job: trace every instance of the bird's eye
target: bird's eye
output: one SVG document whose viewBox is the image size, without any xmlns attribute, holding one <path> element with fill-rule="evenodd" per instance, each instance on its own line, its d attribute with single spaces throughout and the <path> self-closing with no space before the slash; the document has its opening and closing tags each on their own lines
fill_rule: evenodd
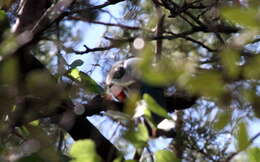
<svg viewBox="0 0 260 162">
<path fill-rule="evenodd" d="M 118 67 L 114 73 L 113 78 L 114 79 L 118 79 L 122 78 L 125 73 L 125 69 L 123 67 L 119 67 L 119 69 Z"/>
</svg>

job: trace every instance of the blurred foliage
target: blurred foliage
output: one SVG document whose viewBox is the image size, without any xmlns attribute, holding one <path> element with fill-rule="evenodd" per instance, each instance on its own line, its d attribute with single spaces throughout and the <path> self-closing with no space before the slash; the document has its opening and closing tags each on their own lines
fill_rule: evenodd
<svg viewBox="0 0 260 162">
<path fill-rule="evenodd" d="M 257 6 L 252 7 L 254 8 L 236 8 L 232 7 L 228 8 L 223 8 L 222 12 L 223 16 L 233 22 L 248 28 L 257 29 L 259 30 L 259 14 L 260 16 L 259 8 L 257 8 Z"/>
<path fill-rule="evenodd" d="M 211 71 L 213 72 L 205 72 L 200 74 L 196 77 L 192 78 L 187 84 L 189 87 L 191 92 L 195 93 L 199 93 L 203 95 L 204 96 L 213 97 L 217 97 L 217 98 L 221 96 L 223 92 L 224 88 L 224 84 L 221 77 L 219 73 L 217 72 Z M 206 85 L 208 86 L 205 86 Z"/>
<path fill-rule="evenodd" d="M 259 79 L 260 70 L 259 72 L 258 68 L 260 61 L 260 57 L 258 56 L 253 57 L 255 58 L 250 59 L 246 65 L 245 64 L 244 70 L 244 74 L 246 78 L 251 79 Z"/>
<path fill-rule="evenodd" d="M 131 115 L 129 116 L 134 116 L 135 112 L 136 112 L 135 110 L 137 102 L 140 101 L 140 97 L 141 98 L 138 93 L 132 93 L 134 94 L 130 94 L 130 95 L 127 99 L 126 103 L 124 107 L 124 113 Z M 150 113 L 148 112 L 147 112 L 148 114 Z"/>
<path fill-rule="evenodd" d="M 149 138 L 148 131 L 145 125 L 143 124 L 138 124 L 136 128 L 132 126 L 133 127 L 130 127 L 128 131 L 126 131 L 124 136 L 125 136 L 126 139 L 134 145 L 139 152 L 143 150 L 143 149 L 147 144 L 147 142 Z"/>
<path fill-rule="evenodd" d="M 71 162 L 101 162 L 101 158 L 99 157 L 95 151 L 95 144 L 90 140 L 79 140 L 73 144 L 69 152 L 69 153 L 72 158 Z"/>
<path fill-rule="evenodd" d="M 9 19 L 7 14 L 3 9 L 2 11 L 0 6 L 0 38 L 0 56 L 2 56 L 6 55 L 11 52 L 15 49 L 17 48 L 17 44 L 16 44 L 14 36 L 10 32 L 10 24 Z M 1 3 L 0 5 L 1 7 Z M 8 4 L 8 1 L 7 2 Z"/>
<path fill-rule="evenodd" d="M 221 130 L 222 129 L 230 123 L 228 122 L 232 119 L 231 118 L 232 113 L 230 112 L 225 111 L 223 112 L 218 114 L 217 121 L 214 125 L 214 128 L 218 130 Z"/>
<path fill-rule="evenodd" d="M 226 49 L 221 55 L 222 62 L 224 67 L 224 70 L 230 78 L 236 78 L 240 71 L 239 72 L 240 68 L 240 67 L 236 65 L 238 64 L 240 60 L 238 52 L 237 52 L 234 50 L 230 49 Z"/>
<path fill-rule="evenodd" d="M 139 67 L 140 67 L 141 73 L 145 81 L 153 85 L 168 85 L 174 82 L 176 82 L 180 81 L 180 84 L 184 83 L 183 80 L 185 81 L 190 78 L 193 72 L 193 69 L 196 65 L 196 61 L 188 58 L 184 58 L 181 53 L 176 52 L 172 57 L 168 56 L 167 56 L 163 58 L 155 65 L 153 60 L 154 60 L 155 55 L 153 50 L 154 46 L 153 44 L 147 44 L 142 53 L 143 60 Z"/>
<path fill-rule="evenodd" d="M 159 162 L 180 162 L 180 159 L 176 158 L 176 155 L 175 157 L 174 153 L 171 152 L 166 150 L 159 150 L 161 151 L 157 151 L 155 154 L 155 158 L 156 160 L 154 161 Z"/>
<path fill-rule="evenodd" d="M 144 94 L 143 98 L 146 103 L 149 110 L 154 113 L 158 115 L 167 119 L 171 119 L 166 110 L 156 103 L 156 102 L 150 95 L 146 94 Z"/>
<path fill-rule="evenodd" d="M 254 147 L 249 149 L 248 148 L 248 152 L 247 150 L 249 158 L 249 162 L 255 162 L 259 161 L 260 148 Z"/>
<path fill-rule="evenodd" d="M 17 83 L 19 75 L 18 70 L 18 63 L 16 59 L 9 59 L 8 61 L 4 62 L 1 69 L 0 70 L 0 76 L 2 84 L 6 84 L 15 85 Z"/>
<path fill-rule="evenodd" d="M 0 3 L 0 9 L 8 9 L 13 2 L 13 0 L 1 0 Z"/>
<path fill-rule="evenodd" d="M 240 123 L 239 125 L 238 136 L 237 134 L 238 146 L 239 150 L 243 150 L 247 148 L 249 144 L 249 140 L 247 128 L 245 124 L 246 123 Z"/>
<path fill-rule="evenodd" d="M 9 22 L 5 11 L 1 10 L 0 11 L 0 28 L 2 32 L 0 34 L 0 40 L 2 41 L 3 38 L 2 38 L 4 34 L 9 27 Z"/>
</svg>

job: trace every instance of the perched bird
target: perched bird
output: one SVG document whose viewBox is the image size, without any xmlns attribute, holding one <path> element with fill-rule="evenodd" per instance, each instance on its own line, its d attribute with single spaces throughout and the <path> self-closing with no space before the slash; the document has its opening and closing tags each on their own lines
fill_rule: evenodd
<svg viewBox="0 0 260 162">
<path fill-rule="evenodd" d="M 108 93 L 108 94 L 112 96 L 112 98 L 116 100 L 116 101 L 123 102 L 126 98 L 128 96 L 128 92 L 132 90 L 130 89 L 131 87 L 133 91 L 139 88 L 138 84 L 139 80 L 137 76 L 136 65 L 142 60 L 139 58 L 130 58 L 130 59 L 119 61 L 114 64 L 110 70 L 106 78 L 106 85 Z"/>
<path fill-rule="evenodd" d="M 124 102 L 127 97 L 132 93 L 139 93 L 140 95 L 141 96 L 146 93 L 153 97 L 154 99 L 160 106 L 165 107 L 166 105 L 166 100 L 164 94 L 164 89 L 163 87 L 159 87 L 148 84 L 143 81 L 137 67 L 138 65 L 142 60 L 141 58 L 130 58 L 128 59 L 116 62 L 112 67 L 109 72 L 106 79 L 106 83 L 108 94 L 115 100 L 119 102 Z M 157 115 L 153 115 L 155 121 L 159 121 L 163 118 L 158 117 Z"/>
<path fill-rule="evenodd" d="M 143 59 L 134 57 L 135 58 L 130 58 L 125 60 L 119 61 L 114 64 L 110 70 L 106 78 L 106 84 L 108 91 L 109 94 L 116 100 L 120 102 L 123 102 L 129 94 L 129 93 L 134 92 L 138 93 L 142 96 L 145 92 L 146 93 L 153 97 L 156 101 L 159 104 L 163 107 L 167 106 L 166 105 L 164 97 L 164 88 L 162 87 L 154 86 L 144 82 L 140 74 L 137 69 L 138 64 L 142 61 L 142 60 Z"/>
<path fill-rule="evenodd" d="M 135 58 L 130 58 L 125 60 L 119 61 L 114 64 L 108 73 L 106 80 L 107 93 L 113 99 L 119 102 L 124 103 L 125 99 L 130 96 L 131 93 L 137 93 L 141 96 L 146 93 L 150 95 L 159 105 L 167 110 L 173 112 L 176 108 L 176 110 L 180 110 L 188 108 L 192 106 L 197 100 L 198 96 L 194 95 L 190 95 L 184 91 L 184 93 L 177 93 L 171 96 L 167 96 L 164 91 L 168 87 L 163 87 L 151 85 L 143 81 L 140 73 L 137 67 L 142 60 L 143 59 L 134 57 Z M 170 136 L 172 137 L 176 135 L 174 130 L 168 131 L 164 131 L 157 129 L 156 135 L 163 134 L 169 137 Z M 152 117 L 156 124 L 159 124 L 164 118 L 152 113 Z M 153 135 L 153 130 L 151 130 Z"/>
</svg>

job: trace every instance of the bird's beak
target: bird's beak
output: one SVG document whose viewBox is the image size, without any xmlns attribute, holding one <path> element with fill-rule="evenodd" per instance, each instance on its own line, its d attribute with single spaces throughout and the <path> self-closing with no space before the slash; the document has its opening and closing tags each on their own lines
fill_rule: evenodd
<svg viewBox="0 0 260 162">
<path fill-rule="evenodd" d="M 120 102 L 124 102 L 127 96 L 124 88 L 120 86 L 114 85 L 109 85 L 110 92 L 115 99 Z"/>
<path fill-rule="evenodd" d="M 124 90 L 122 90 L 116 97 L 117 100 L 118 98 L 119 102 L 124 102 L 126 99 L 126 94 Z"/>
</svg>

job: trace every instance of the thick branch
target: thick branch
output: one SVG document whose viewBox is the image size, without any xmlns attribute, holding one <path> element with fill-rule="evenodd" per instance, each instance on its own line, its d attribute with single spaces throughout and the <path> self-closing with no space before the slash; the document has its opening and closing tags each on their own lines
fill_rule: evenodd
<svg viewBox="0 0 260 162">
<path fill-rule="evenodd" d="M 39 62 L 36 58 L 29 54 L 28 47 L 33 44 L 33 41 L 37 39 L 46 29 L 56 21 L 60 20 L 66 15 L 64 11 L 75 1 L 73 0 L 61 0 L 56 4 L 51 6 L 49 9 L 43 8 L 40 10 L 34 11 L 42 13 L 40 17 L 35 18 L 33 26 L 31 23 L 27 22 L 24 23 L 20 22 L 17 27 L 15 31 L 17 35 L 18 47 L 9 53 L 9 55 L 3 58 L 4 59 L 0 62 L 0 66 L 10 59 L 17 59 L 19 67 L 17 72 L 19 76 L 18 82 L 20 86 L 19 93 L 20 95 L 25 94 L 26 90 L 24 89 L 26 84 L 25 80 L 27 77 L 27 75 L 33 71 L 38 70 L 46 71 L 50 76 L 50 77 L 55 79 L 46 69 L 44 65 Z M 86 119 L 86 115 L 96 113 L 100 111 L 98 106 L 94 107 L 91 105 L 85 105 L 86 112 L 82 115 L 75 115 L 73 111 L 74 110 L 74 106 L 69 98 L 63 100 L 63 102 L 52 111 L 44 113 L 38 113 L 39 109 L 31 109 L 30 105 L 36 105 L 40 104 L 38 101 L 24 98 L 16 109 L 16 111 L 11 123 L 11 127 L 20 125 L 26 122 L 44 117 L 48 117 L 57 115 L 58 116 L 69 113 L 71 118 L 66 118 L 73 122 L 72 127 L 66 127 L 68 131 L 74 139 L 89 138 L 93 139 L 97 145 L 97 151 L 100 155 L 105 161 L 112 161 L 110 152 L 104 150 L 115 150 L 115 148 L 94 126 Z M 20 16 L 23 17 L 30 17 L 30 15 L 26 15 L 26 10 L 33 10 L 29 4 L 26 7 L 24 6 Z M 35 112 L 36 116 L 32 116 L 31 118 L 24 120 L 23 115 L 27 112 L 31 112 L 29 111 Z M 35 0 L 27 0 L 27 3 L 31 3 L 35 3 Z M 116 156 L 113 152 L 112 157 Z M 40 101 L 43 103 L 45 101 Z M 8 130 L 5 131 L 9 132 Z"/>
</svg>

